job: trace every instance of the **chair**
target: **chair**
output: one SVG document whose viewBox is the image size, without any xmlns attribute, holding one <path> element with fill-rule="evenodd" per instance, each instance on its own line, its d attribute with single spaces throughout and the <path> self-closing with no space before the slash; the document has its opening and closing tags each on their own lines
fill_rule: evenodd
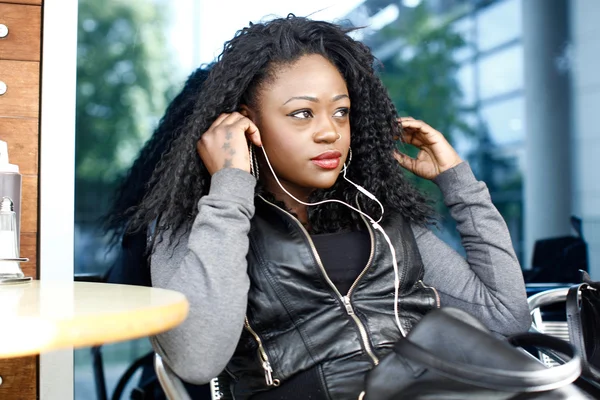
<svg viewBox="0 0 600 400">
<path fill-rule="evenodd" d="M 579 282 L 579 270 L 583 270 L 588 271 L 589 264 L 588 251 L 588 246 L 583 234 L 582 220 L 572 215 L 571 220 L 571 224 L 576 234 L 572 235 L 542 239 L 536 241 L 533 251 L 532 264 L 532 268 L 523 272 L 526 283 L 539 283 L 554 282 L 561 283 L 565 286 L 570 283 Z"/>
<path fill-rule="evenodd" d="M 564 288 L 559 288 L 547 290 L 536 294 L 527 299 L 532 318 L 532 326 L 536 331 L 554 336 L 567 341 L 569 340 L 568 326 L 566 320 L 562 321 L 543 321 L 542 314 L 540 308 L 549 305 L 566 301 L 568 290 L 565 286 Z"/>
<path fill-rule="evenodd" d="M 173 372 L 169 366 L 164 363 L 161 357 L 156 353 L 154 356 L 154 365 L 157 376 L 161 386 L 168 400 L 191 400 L 183 383 L 177 375 Z M 213 378 L 210 382 L 211 400 L 219 400 L 223 399 L 223 394 L 220 390 L 219 383 L 217 378 Z"/>
<path fill-rule="evenodd" d="M 569 332 L 566 319 L 561 318 L 557 321 L 548 319 L 544 320 L 542 315 L 541 308 L 566 301 L 568 287 L 546 290 L 531 296 L 527 299 L 532 319 L 532 323 L 531 330 L 535 332 L 544 333 L 569 342 Z M 540 351 L 539 356 L 540 360 L 548 367 L 556 366 L 558 364 L 555 358 L 556 355 L 552 356 Z M 563 311 L 563 316 L 567 315 Z"/>
</svg>

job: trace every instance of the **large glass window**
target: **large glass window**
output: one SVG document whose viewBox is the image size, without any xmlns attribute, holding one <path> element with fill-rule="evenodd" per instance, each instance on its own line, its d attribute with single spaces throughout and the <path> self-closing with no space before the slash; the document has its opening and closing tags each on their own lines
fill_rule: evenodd
<svg viewBox="0 0 600 400">
<path fill-rule="evenodd" d="M 523 48 L 521 42 L 521 0 L 500 0 L 480 8 L 476 7 L 466 16 L 456 21 L 456 31 L 464 32 L 466 38 L 472 33 L 473 50 L 464 57 L 465 51 L 459 52 L 455 59 L 464 60 L 456 76 L 464 95 L 463 104 L 471 107 L 472 112 L 465 113 L 461 118 L 466 121 L 470 119 L 476 135 L 469 137 L 457 137 L 453 143 L 462 156 L 469 160 L 478 178 L 486 182 L 492 195 L 492 199 L 507 222 L 516 252 L 520 258 L 523 254 L 523 220 L 522 216 L 523 202 L 522 178 L 524 154 L 525 124 L 523 89 Z M 474 21 L 475 26 L 470 29 L 465 28 L 472 25 L 470 21 Z M 477 118 L 467 118 L 468 115 L 477 115 Z"/>
<path fill-rule="evenodd" d="M 525 127 L 524 102 L 523 97 L 520 96 L 515 98 L 495 103 L 481 107 L 481 114 L 489 132 L 492 141 L 497 145 L 510 145 L 516 143 L 521 143 L 524 139 L 524 125 Z"/>
<path fill-rule="evenodd" d="M 462 92 L 462 103 L 466 106 L 472 106 L 476 103 L 477 95 L 476 97 L 475 74 L 475 68 L 473 63 L 464 63 L 458 70 L 456 76 L 459 85 Z"/>
<path fill-rule="evenodd" d="M 522 35 L 521 22 L 521 0 L 505 0 L 498 1 L 476 13 L 477 35 L 476 40 L 479 52 L 484 52 L 518 38 Z"/>
<path fill-rule="evenodd" d="M 463 62 L 468 60 L 474 56 L 475 52 L 475 37 L 474 33 L 475 25 L 474 19 L 469 15 L 468 15 L 459 19 L 452 24 L 452 28 L 453 32 L 458 33 L 464 40 L 466 45 L 455 51 L 454 56 L 457 62 Z"/>
<path fill-rule="evenodd" d="M 483 100 L 508 93 L 514 91 L 522 89 L 523 85 L 523 49 L 521 45 L 516 45 L 484 57 L 479 60 L 479 77 L 478 82 L 480 98 Z"/>
</svg>

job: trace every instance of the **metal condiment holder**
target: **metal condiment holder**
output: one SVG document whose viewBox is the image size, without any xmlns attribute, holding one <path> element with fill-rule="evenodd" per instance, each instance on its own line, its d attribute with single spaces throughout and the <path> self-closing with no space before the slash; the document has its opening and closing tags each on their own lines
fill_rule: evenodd
<svg viewBox="0 0 600 400">
<path fill-rule="evenodd" d="M 15 257 L 13 258 L 0 258 L 0 262 L 13 262 L 17 263 L 18 273 L 4 273 L 0 274 L 0 285 L 15 284 L 23 283 L 31 281 L 32 277 L 25 277 L 20 267 L 19 263 L 24 262 L 29 262 L 28 258 Z M 12 215 L 12 222 L 13 230 L 16 225 L 14 223 L 15 219 L 14 215 L 12 198 L 4 196 L 0 205 L 0 211 L 5 212 L 10 212 L 9 216 Z M 16 244 L 14 249 L 15 255 L 19 255 L 18 236 L 18 229 L 15 233 L 16 238 L 15 239 Z"/>
<path fill-rule="evenodd" d="M 24 283 L 32 281 L 32 277 L 2 277 L 2 275 L 0 275 L 0 285 L 4 285 Z M 21 262 L 27 262 L 30 260 L 27 258 L 0 258 L 0 261 L 11 261 L 20 263 Z"/>
</svg>

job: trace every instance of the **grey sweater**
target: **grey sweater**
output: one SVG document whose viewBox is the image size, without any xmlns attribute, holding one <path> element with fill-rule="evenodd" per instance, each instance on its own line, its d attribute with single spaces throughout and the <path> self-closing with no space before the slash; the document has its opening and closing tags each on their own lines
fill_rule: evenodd
<svg viewBox="0 0 600 400">
<path fill-rule="evenodd" d="M 175 290 L 185 294 L 190 304 L 190 311 L 187 320 L 176 328 L 151 338 L 154 348 L 177 375 L 187 382 L 198 384 L 207 383 L 224 369 L 235 349 L 243 328 L 249 285 L 246 256 L 249 248 L 248 234 L 254 211 L 254 190 L 256 181 L 249 173 L 236 169 L 223 169 L 212 176 L 209 194 L 201 198 L 198 204 L 198 214 L 188 235 L 173 235 L 173 242 L 167 234 L 162 241 L 158 241 L 151 259 L 152 286 Z M 412 226 L 424 265 L 424 283 L 437 289 L 440 294 L 441 305 L 460 308 L 479 318 L 491 331 L 504 335 L 526 331 L 531 322 L 527 306 L 525 288 L 519 264 L 513 250 L 509 233 L 504 221 L 492 203 L 486 185 L 476 180 L 468 164 L 463 163 L 439 175 L 435 180 L 457 225 L 466 254 L 466 259 L 444 243 L 429 229 L 419 226 Z"/>
</svg>

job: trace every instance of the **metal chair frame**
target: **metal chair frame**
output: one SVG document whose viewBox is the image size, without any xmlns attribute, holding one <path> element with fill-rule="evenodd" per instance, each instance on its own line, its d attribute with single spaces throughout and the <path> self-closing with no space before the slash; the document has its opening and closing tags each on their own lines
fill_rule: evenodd
<svg viewBox="0 0 600 400">
<path fill-rule="evenodd" d="M 543 333 L 551 335 L 569 342 L 568 326 L 566 321 L 552 322 L 543 321 L 540 308 L 544 306 L 566 301 L 568 289 L 563 287 L 544 291 L 531 296 L 527 299 L 532 319 L 532 325 L 530 330 L 534 332 Z M 538 357 L 546 366 L 551 367 L 565 362 L 564 358 L 557 353 L 541 349 L 539 352 Z"/>
<path fill-rule="evenodd" d="M 168 400 L 191 400 L 181 380 L 163 360 L 159 355 L 155 353 L 154 358 L 154 367 L 161 386 Z M 211 400 L 220 400 L 223 396 L 220 390 L 218 380 L 217 378 L 213 378 L 210 382 Z"/>
</svg>

